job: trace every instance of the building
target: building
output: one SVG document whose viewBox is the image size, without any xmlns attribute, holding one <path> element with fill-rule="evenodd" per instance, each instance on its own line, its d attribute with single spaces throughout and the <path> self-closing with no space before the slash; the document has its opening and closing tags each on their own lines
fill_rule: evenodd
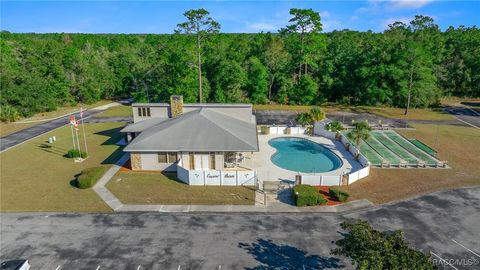
<svg viewBox="0 0 480 270">
<path fill-rule="evenodd" d="M 134 122 L 121 130 L 126 136 L 128 144 L 123 151 L 130 153 L 131 169 L 139 170 L 176 172 L 179 180 L 192 185 L 242 185 L 249 181 L 253 184 L 255 172 L 245 165 L 254 152 L 259 152 L 256 123 L 256 119 L 252 112 L 252 104 L 184 104 L 182 96 L 172 96 L 170 104 L 164 103 L 136 103 L 132 104 Z"/>
</svg>

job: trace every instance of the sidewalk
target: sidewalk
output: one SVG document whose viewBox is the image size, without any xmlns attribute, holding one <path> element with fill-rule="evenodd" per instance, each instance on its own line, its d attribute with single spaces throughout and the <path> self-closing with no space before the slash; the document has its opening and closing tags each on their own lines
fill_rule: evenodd
<svg viewBox="0 0 480 270">
<path fill-rule="evenodd" d="M 100 179 L 93 188 L 93 189 L 107 204 L 114 212 L 160 212 L 177 213 L 206 212 L 229 213 L 309 213 L 337 213 L 354 211 L 374 207 L 373 203 L 365 199 L 353 201 L 339 205 L 331 206 L 298 207 L 277 201 L 269 203 L 265 206 L 260 204 L 254 205 L 140 205 L 124 204 L 109 191 L 105 186 L 112 177 L 119 171 L 121 167 L 129 158 L 129 154 L 124 154 Z"/>
</svg>

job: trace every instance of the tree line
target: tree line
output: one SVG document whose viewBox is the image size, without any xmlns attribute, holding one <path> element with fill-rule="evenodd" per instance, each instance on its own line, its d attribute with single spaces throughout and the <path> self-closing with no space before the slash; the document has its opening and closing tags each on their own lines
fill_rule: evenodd
<svg viewBox="0 0 480 270">
<path fill-rule="evenodd" d="M 8 121 L 30 116 L 37 112 L 50 111 L 63 104 L 92 103 L 101 99 L 131 97 L 140 102 L 166 102 L 172 94 L 183 95 L 186 102 L 240 102 L 317 105 L 328 101 L 353 105 L 380 105 L 406 108 L 435 106 L 442 96 L 480 97 L 480 30 L 475 27 L 451 27 L 442 32 L 431 17 L 418 15 L 408 24 L 397 22 L 381 33 L 345 30 L 322 33 L 321 15 L 310 9 L 292 9 L 289 24 L 275 33 L 237 34 L 221 33 L 221 25 L 212 18 L 205 9 L 185 11 L 185 22 L 179 24 L 174 34 L 41 34 L 0 32 L 0 79 L 1 93 L 0 100 L 1 120 Z"/>
</svg>

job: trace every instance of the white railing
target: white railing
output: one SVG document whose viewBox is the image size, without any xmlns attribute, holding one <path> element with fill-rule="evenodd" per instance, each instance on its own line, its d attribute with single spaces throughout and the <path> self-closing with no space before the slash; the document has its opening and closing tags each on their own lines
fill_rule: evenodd
<svg viewBox="0 0 480 270">
<path fill-rule="evenodd" d="M 293 135 L 305 134 L 307 129 L 306 127 L 298 126 L 289 127 L 287 126 L 269 126 L 269 134 L 272 135 L 292 134 Z"/>
</svg>

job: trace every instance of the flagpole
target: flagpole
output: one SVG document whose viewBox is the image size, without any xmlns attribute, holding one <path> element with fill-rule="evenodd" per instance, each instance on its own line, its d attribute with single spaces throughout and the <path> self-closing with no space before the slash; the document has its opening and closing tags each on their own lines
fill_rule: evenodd
<svg viewBox="0 0 480 270">
<path fill-rule="evenodd" d="M 73 126 L 70 124 L 72 136 L 73 148 L 75 150 L 76 150 L 75 141 L 73 129 Z"/>
<path fill-rule="evenodd" d="M 85 147 L 85 151 L 87 155 L 87 158 L 89 154 L 88 153 L 87 143 L 86 140 L 85 129 L 83 121 L 83 109 L 81 106 L 80 111 L 81 122 L 83 133 Z"/>
</svg>

